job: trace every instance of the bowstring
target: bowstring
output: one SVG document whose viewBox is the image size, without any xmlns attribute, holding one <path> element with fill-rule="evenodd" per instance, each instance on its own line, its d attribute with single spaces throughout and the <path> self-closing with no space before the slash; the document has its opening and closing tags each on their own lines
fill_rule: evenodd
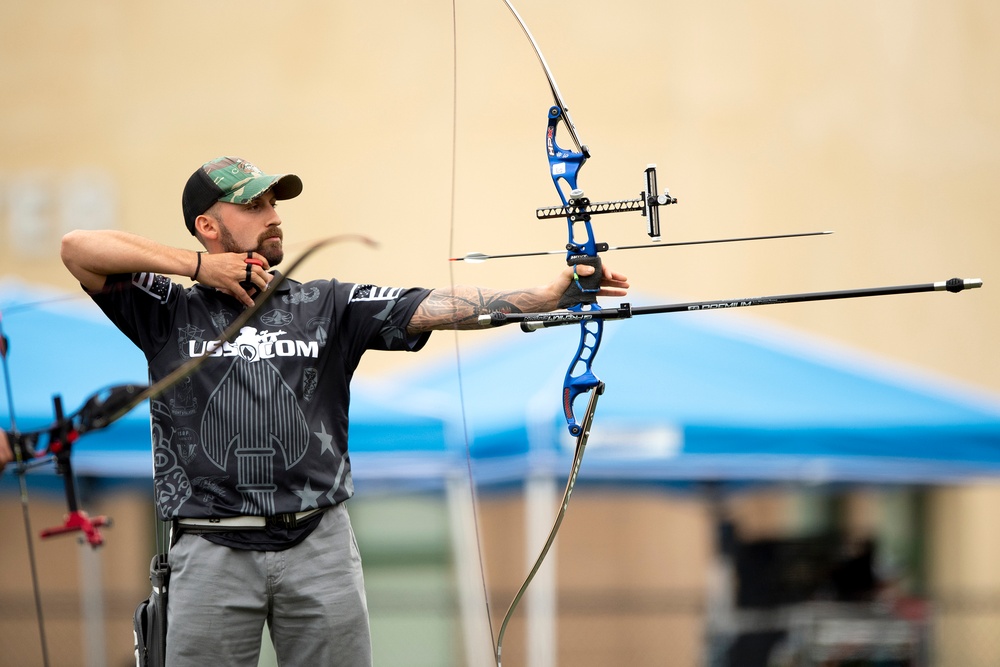
<svg viewBox="0 0 1000 667">
<path fill-rule="evenodd" d="M 474 476 L 471 447 L 465 398 L 459 330 L 457 322 L 452 332 L 454 336 L 455 363 L 463 441 L 465 446 L 466 472 L 472 508 L 472 516 L 478 559 L 479 571 L 492 650 L 492 655 L 496 655 L 495 636 L 488 592 L 482 546 L 478 507 L 478 496 Z M 458 35 L 457 0 L 451 0 L 452 28 L 452 115 L 449 232 L 449 240 L 448 257 L 454 256 L 455 247 L 457 188 L 458 100 Z M 449 262 L 449 282 L 453 292 L 456 284 L 455 273 L 455 263 Z"/>
<path fill-rule="evenodd" d="M 21 506 L 30 566 L 30 571 L 36 616 L 39 632 L 43 664 L 46 667 L 50 665 L 37 563 L 33 543 L 33 532 L 30 519 L 28 490 L 26 481 L 27 463 L 23 458 L 24 453 L 18 443 L 12 443 L 15 456 L 15 468 L 19 483 L 20 502 Z M 8 342 L 2 326 L 2 316 L 0 316 L 0 358 L 1 358 L 10 419 L 10 434 L 17 434 L 17 428 L 8 358 Z"/>
</svg>

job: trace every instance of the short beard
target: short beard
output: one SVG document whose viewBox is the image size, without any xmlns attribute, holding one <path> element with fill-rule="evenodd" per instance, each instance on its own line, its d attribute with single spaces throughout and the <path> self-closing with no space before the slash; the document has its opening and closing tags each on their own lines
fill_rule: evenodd
<svg viewBox="0 0 1000 667">
<path fill-rule="evenodd" d="M 281 263 L 283 256 L 283 249 L 281 244 L 269 244 L 266 249 L 262 249 L 265 240 L 274 237 L 282 239 L 283 235 L 280 229 L 270 229 L 261 234 L 253 251 L 264 256 L 268 263 L 269 267 L 274 267 Z M 221 220 L 217 220 L 220 232 L 219 240 L 225 252 L 242 253 L 248 252 L 248 250 L 237 244 L 226 226 Z"/>
</svg>

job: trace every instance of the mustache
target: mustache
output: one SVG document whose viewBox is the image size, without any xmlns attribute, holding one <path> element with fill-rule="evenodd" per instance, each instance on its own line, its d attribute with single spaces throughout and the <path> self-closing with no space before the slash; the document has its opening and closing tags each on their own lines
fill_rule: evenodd
<svg viewBox="0 0 1000 667">
<path fill-rule="evenodd" d="M 283 240 L 283 233 L 280 228 L 276 228 L 263 233 L 258 240 L 258 244 L 262 243 L 267 240 L 272 238 L 276 238 L 279 240 Z"/>
</svg>

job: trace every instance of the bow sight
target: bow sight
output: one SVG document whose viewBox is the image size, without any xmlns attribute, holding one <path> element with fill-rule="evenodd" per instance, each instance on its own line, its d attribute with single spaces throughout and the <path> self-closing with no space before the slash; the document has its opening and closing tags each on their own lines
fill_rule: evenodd
<svg viewBox="0 0 1000 667">
<path fill-rule="evenodd" d="M 655 241 L 661 241 L 659 213 L 659 207 L 677 203 L 677 199 L 671 196 L 667 187 L 661 196 L 657 194 L 656 164 L 649 164 L 645 171 L 645 188 L 636 199 L 618 200 L 599 202 L 591 202 L 580 189 L 573 189 L 563 206 L 540 208 L 536 209 L 536 218 L 540 220 L 566 217 L 572 223 L 589 221 L 592 215 L 639 211 L 647 220 L 647 234 Z M 603 252 L 613 249 L 606 243 L 595 243 L 595 252 Z M 567 245 L 567 250 L 571 252 L 580 252 L 584 247 Z M 554 163 L 550 155 L 550 164 Z M 553 175 L 555 179 L 555 169 Z"/>
</svg>

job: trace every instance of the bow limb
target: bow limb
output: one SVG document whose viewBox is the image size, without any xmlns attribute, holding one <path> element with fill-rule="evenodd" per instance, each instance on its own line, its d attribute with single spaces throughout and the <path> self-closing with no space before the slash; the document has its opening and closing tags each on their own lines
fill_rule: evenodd
<svg viewBox="0 0 1000 667">
<path fill-rule="evenodd" d="M 540 552 L 528 574 L 516 593 L 500 626 L 496 647 L 496 659 L 498 667 L 502 667 L 502 646 L 507 626 L 527 589 L 539 570 L 554 542 L 566 513 L 582 462 L 599 396 L 604 392 L 604 383 L 599 383 L 593 390 L 585 413 L 581 423 L 581 430 L 577 438 L 569 477 L 552 527 Z"/>
<path fill-rule="evenodd" d="M 581 153 L 589 157 L 589 152 L 587 148 L 582 142 L 569 114 L 568 108 L 563 99 L 551 70 L 541 50 L 526 23 L 509 0 L 502 0 L 516 20 L 530 43 L 543 69 L 548 82 L 555 102 L 577 149 Z"/>
</svg>

